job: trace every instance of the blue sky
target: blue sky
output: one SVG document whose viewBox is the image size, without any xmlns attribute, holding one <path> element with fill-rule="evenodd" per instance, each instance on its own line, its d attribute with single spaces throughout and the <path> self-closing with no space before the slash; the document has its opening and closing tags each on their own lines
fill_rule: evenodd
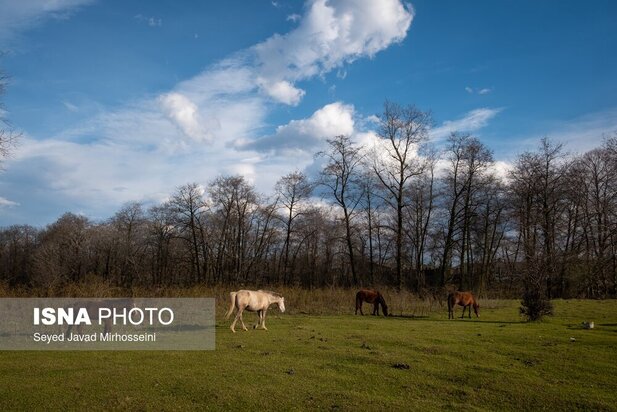
<svg viewBox="0 0 617 412">
<path fill-rule="evenodd" d="M 604 134 L 617 131 L 617 3 L 610 1 L 577 2 L 571 1 L 414 1 L 404 4 L 397 0 L 357 1 L 350 0 L 185 2 L 64 0 L 0 1 L 0 67 L 12 78 L 3 100 L 6 117 L 24 134 L 20 145 L 0 176 L 0 224 L 48 224 L 67 210 L 97 219 L 107 218 L 126 201 L 161 202 L 180 184 L 191 182 L 206 184 L 219 174 L 241 173 L 267 194 L 279 177 L 293 170 L 314 167 L 313 155 L 329 136 L 344 133 L 367 145 L 374 140 L 372 116 L 379 113 L 385 99 L 433 111 L 435 125 L 432 136 L 437 144 L 452 128 L 472 132 L 491 147 L 503 169 L 521 150 L 532 149 L 543 135 L 566 143 L 572 153 L 598 146 Z"/>
</svg>

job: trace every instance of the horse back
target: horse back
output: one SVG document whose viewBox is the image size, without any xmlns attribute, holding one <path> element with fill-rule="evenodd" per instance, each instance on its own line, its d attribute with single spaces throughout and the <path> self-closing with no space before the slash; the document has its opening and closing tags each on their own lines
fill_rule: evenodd
<svg viewBox="0 0 617 412">
<path fill-rule="evenodd" d="M 451 307 L 457 304 L 461 306 L 466 306 L 470 305 L 477 304 L 476 300 L 474 296 L 471 292 L 465 292 L 458 291 L 452 292 L 448 295 L 448 305 Z"/>
<path fill-rule="evenodd" d="M 356 300 L 364 301 L 368 303 L 375 303 L 381 296 L 381 295 L 378 291 L 370 289 L 362 289 L 356 293 Z"/>
</svg>

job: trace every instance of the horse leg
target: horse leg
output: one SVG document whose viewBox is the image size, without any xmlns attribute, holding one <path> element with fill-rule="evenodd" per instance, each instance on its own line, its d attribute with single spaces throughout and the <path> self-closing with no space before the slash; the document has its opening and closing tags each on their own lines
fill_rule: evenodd
<svg viewBox="0 0 617 412">
<path fill-rule="evenodd" d="M 471 307 L 472 309 L 471 303 L 468 307 L 468 318 L 471 319 Z"/>
<path fill-rule="evenodd" d="M 260 309 L 257 313 L 258 317 L 257 322 L 254 326 L 253 324 L 253 329 L 257 329 L 261 324 L 262 318 L 262 312 Z"/>
<path fill-rule="evenodd" d="M 267 313 L 267 309 L 265 310 L 263 310 L 262 317 L 262 327 L 264 330 L 268 330 L 265 324 L 266 314 Z"/>
<path fill-rule="evenodd" d="M 464 318 L 464 314 L 466 307 L 467 306 L 463 306 L 463 311 L 461 317 L 462 320 Z"/>
<path fill-rule="evenodd" d="M 239 318 L 241 320 L 242 312 L 244 309 L 244 307 L 238 307 L 238 310 L 230 327 L 231 331 L 235 333 L 235 326 Z M 245 329 L 246 331 L 246 328 Z"/>
<path fill-rule="evenodd" d="M 374 306 L 373 315 L 377 315 L 378 317 L 379 313 L 379 304 L 377 300 L 374 304 Z"/>
<path fill-rule="evenodd" d="M 239 310 L 234 318 L 234 320 L 230 326 L 230 328 L 234 334 L 236 332 L 235 330 L 235 326 L 237 322 L 238 318 L 239 319 L 240 312 Z"/>
<path fill-rule="evenodd" d="M 240 313 L 240 319 L 242 326 L 244 330 L 244 331 L 248 331 L 247 327 L 246 326 L 243 321 L 243 318 L 242 313 L 244 309 L 244 307 Z"/>
</svg>

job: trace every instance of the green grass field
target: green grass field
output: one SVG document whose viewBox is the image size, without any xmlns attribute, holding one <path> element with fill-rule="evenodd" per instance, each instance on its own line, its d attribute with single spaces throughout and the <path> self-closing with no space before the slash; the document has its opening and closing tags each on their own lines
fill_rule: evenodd
<svg viewBox="0 0 617 412">
<path fill-rule="evenodd" d="M 270 330 L 231 333 L 228 322 L 218 318 L 216 351 L 187 352 L 0 352 L 0 410 L 89 409 L 173 410 L 196 409 L 227 410 L 293 410 L 312 409 L 341 410 L 558 410 L 617 410 L 617 301 L 607 301 L 555 301 L 555 316 L 539 323 L 523 323 L 517 314 L 517 301 L 496 301 L 483 306 L 480 319 L 448 321 L 445 309 L 436 310 L 425 317 L 319 316 L 279 313 L 273 307 L 267 323 Z M 595 321 L 596 329 L 584 330 L 579 324 L 584 320 Z M 394 364 L 407 364 L 409 369 L 394 368 Z M 244 321 L 254 322 L 255 315 L 248 314 Z"/>
</svg>

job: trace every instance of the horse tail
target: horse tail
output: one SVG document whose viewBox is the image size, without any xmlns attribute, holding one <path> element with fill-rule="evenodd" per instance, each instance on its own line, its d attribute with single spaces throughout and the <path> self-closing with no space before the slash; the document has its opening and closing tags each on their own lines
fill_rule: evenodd
<svg viewBox="0 0 617 412">
<path fill-rule="evenodd" d="M 228 311 L 225 316 L 226 319 L 230 318 L 229 317 L 233 312 L 235 305 L 236 296 L 237 292 L 230 292 L 229 297 L 230 295 L 230 306 Z"/>
</svg>

